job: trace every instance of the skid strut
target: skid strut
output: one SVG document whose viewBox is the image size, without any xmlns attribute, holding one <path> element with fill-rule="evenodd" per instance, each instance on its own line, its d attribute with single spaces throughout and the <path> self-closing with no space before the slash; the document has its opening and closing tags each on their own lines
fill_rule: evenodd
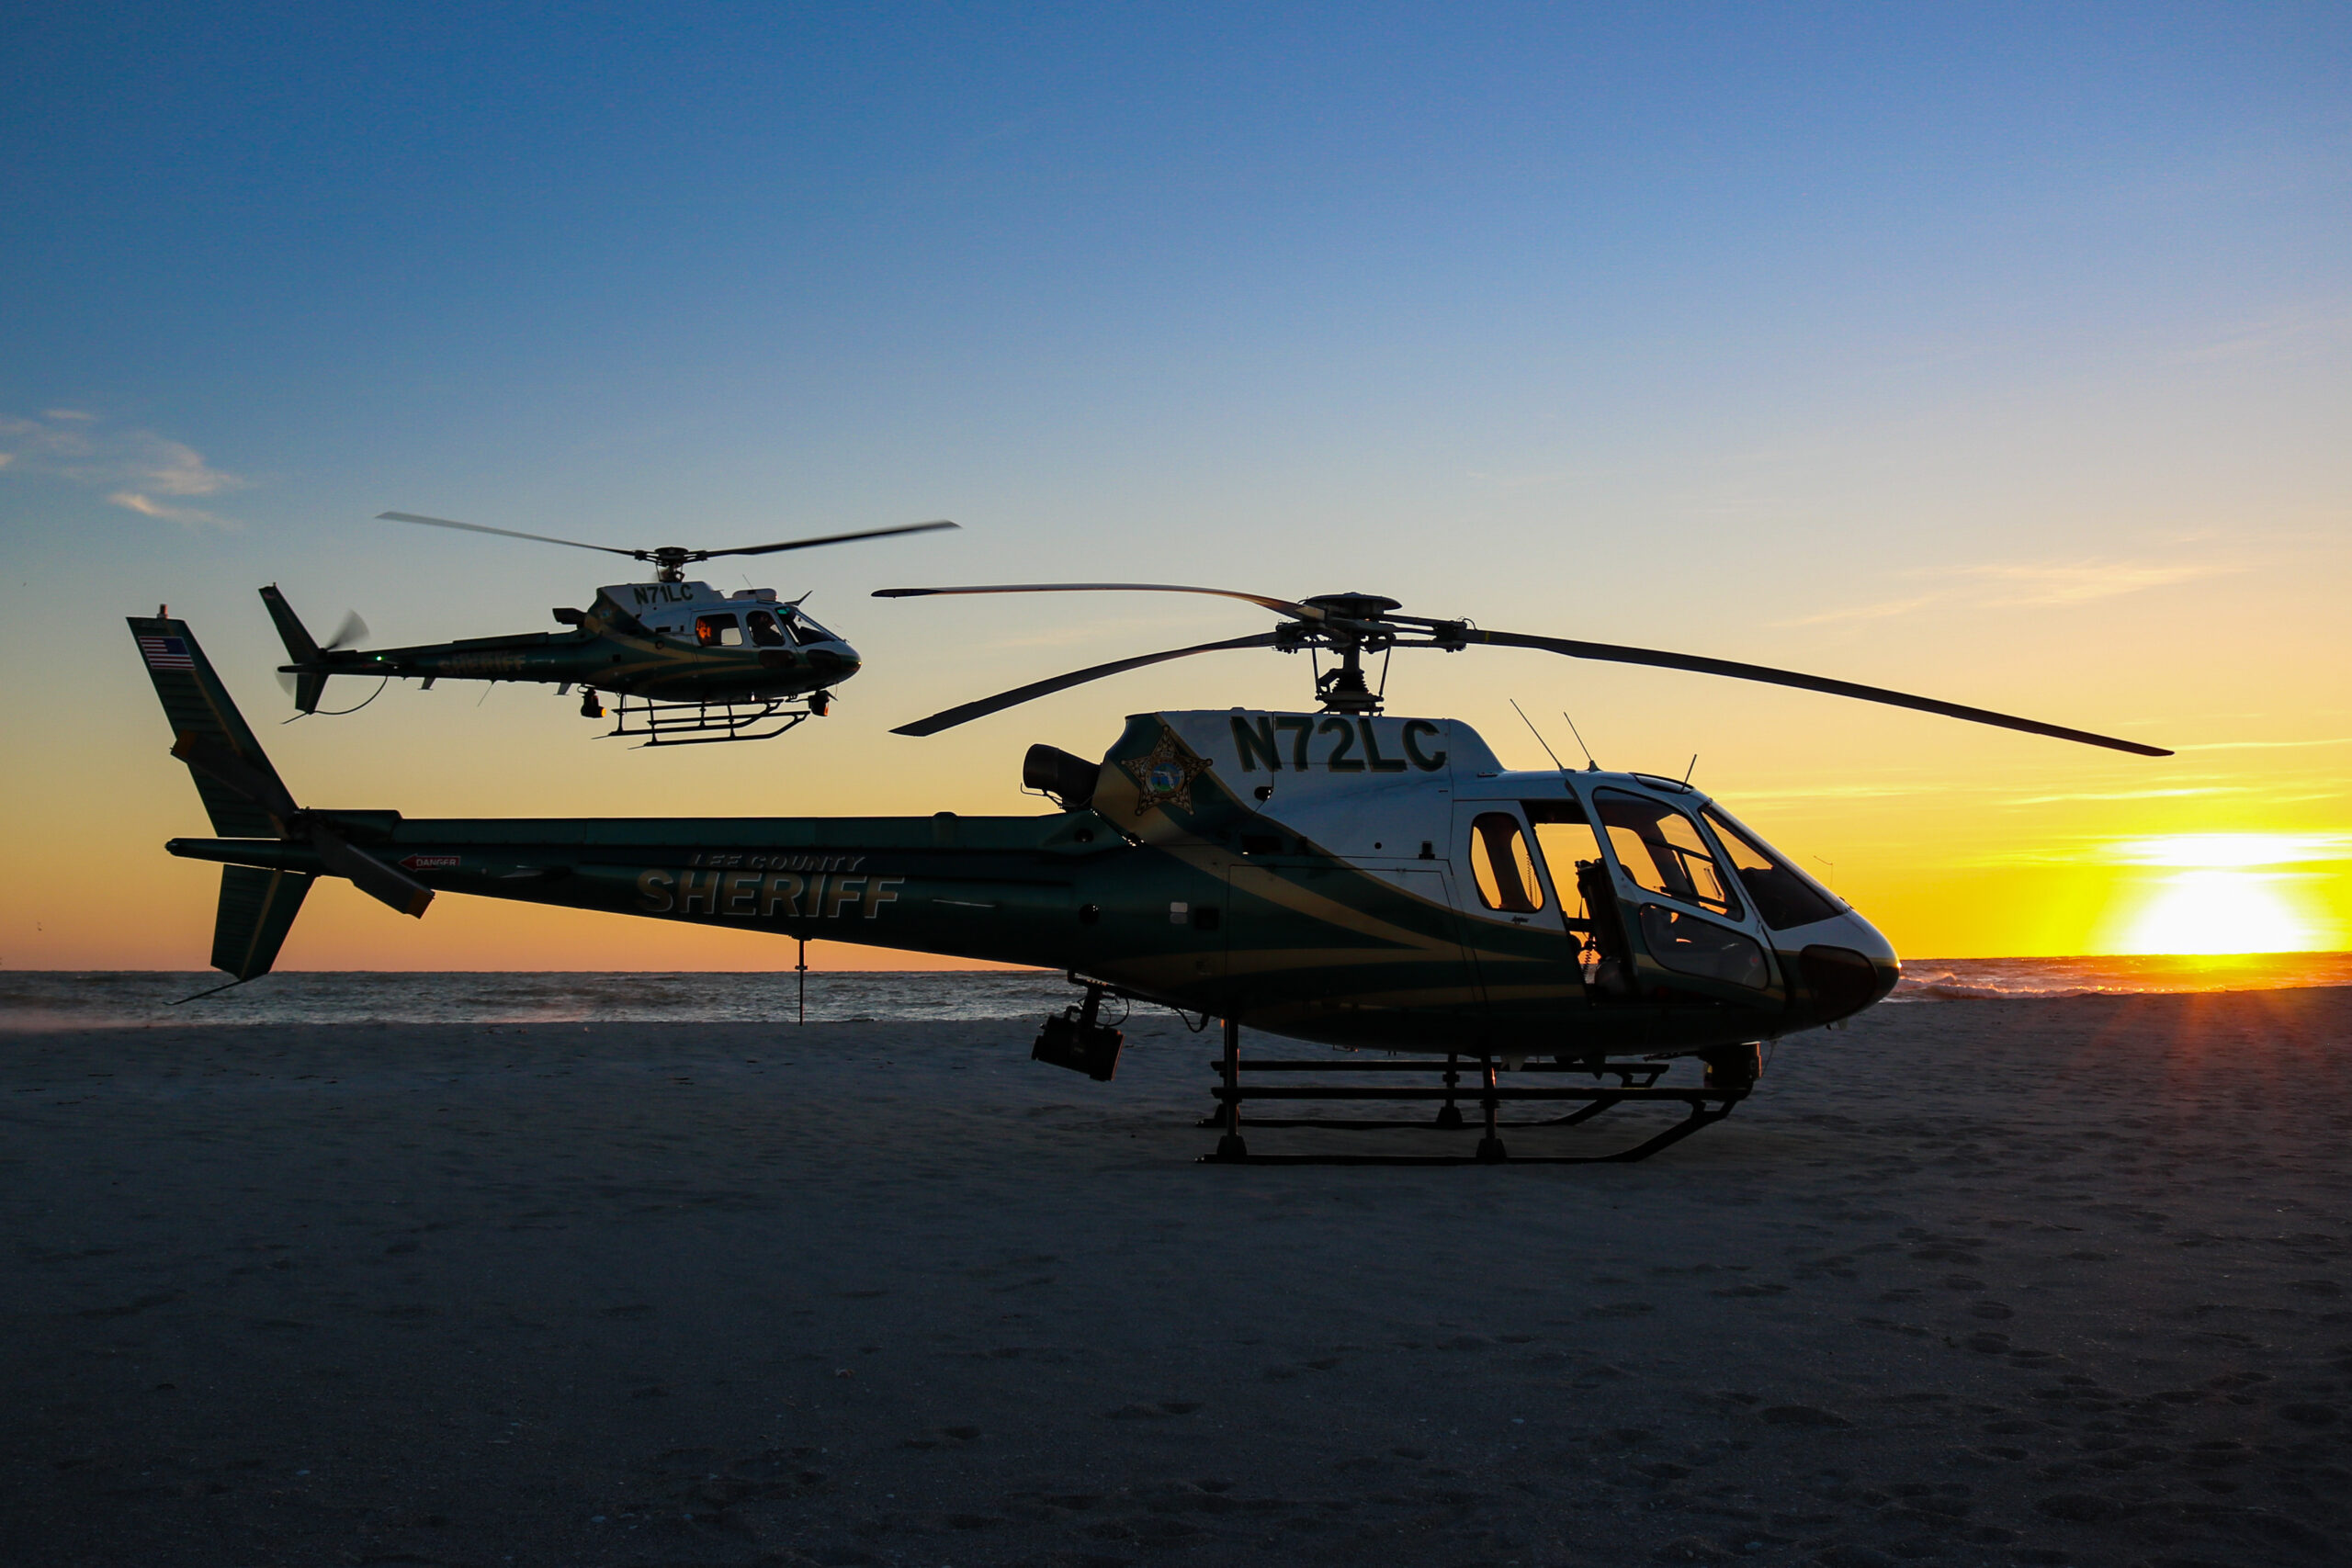
<svg viewBox="0 0 2352 1568">
<path fill-rule="evenodd" d="M 611 710 L 603 708 L 594 690 L 583 690 L 582 715 L 590 717 L 611 716 L 616 723 L 605 738 L 641 737 L 640 747 L 771 739 L 827 711 L 827 694 L 815 694 L 799 700 L 770 699 L 659 702 L 624 694 L 616 698 Z"/>
<path fill-rule="evenodd" d="M 1240 1055 L 1238 1022 L 1226 1019 L 1215 1097 L 1218 1108 L 1200 1123 L 1221 1131 L 1216 1150 L 1204 1162 L 1269 1164 L 1445 1165 L 1508 1163 L 1629 1163 L 1645 1158 L 1726 1116 L 1752 1089 L 1753 1048 L 1728 1054 L 1722 1062 L 1710 1061 L 1703 1085 L 1659 1085 L 1670 1063 L 1591 1060 L 1568 1063 L 1525 1062 L 1514 1071 L 1555 1081 L 1502 1084 L 1493 1055 L 1474 1057 L 1481 1137 L 1468 1155 L 1250 1154 L 1242 1136 L 1243 1127 L 1375 1131 L 1467 1131 L 1458 1100 L 1467 1097 L 1459 1052 L 1442 1060 L 1389 1057 L 1363 1061 L 1275 1059 L 1245 1060 Z M 1626 1148 L 1602 1155 L 1510 1155 L 1500 1132 L 1570 1127 L 1623 1106 L 1673 1102 L 1687 1108 L 1683 1119 Z M 1323 1101 L 1374 1106 L 1438 1101 L 1435 1118 L 1244 1115 L 1244 1103 Z M 1340 1083 L 1244 1081 L 1244 1075 L 1366 1075 L 1389 1081 Z M 1499 1112 L 1506 1102 L 1560 1109 L 1561 1115 L 1505 1122 Z M 1436 1076 L 1438 1082 L 1401 1081 L 1413 1075 Z M 1569 1077 L 1589 1077 L 1589 1084 L 1559 1082 Z"/>
</svg>

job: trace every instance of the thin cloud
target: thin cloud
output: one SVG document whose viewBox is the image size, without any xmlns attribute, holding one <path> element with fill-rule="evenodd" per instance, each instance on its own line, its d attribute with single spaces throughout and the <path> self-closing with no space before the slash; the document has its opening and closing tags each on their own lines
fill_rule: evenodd
<svg viewBox="0 0 2352 1568">
<path fill-rule="evenodd" d="M 2110 841 L 2107 847 L 2109 857 L 2122 863 L 2179 867 L 2241 867 L 2335 863 L 2352 858 L 2352 833 L 2288 834 L 2247 832 L 2217 832 L 2172 835 Z"/>
<path fill-rule="evenodd" d="M 2352 312 L 2337 310 L 2296 312 L 2247 327 L 2232 335 L 2188 351 L 2179 357 L 2189 363 L 2303 358 L 2331 349 L 2352 333 Z"/>
<path fill-rule="evenodd" d="M 1875 621 L 1900 616 L 1939 603 L 1987 608 L 2078 604 L 2250 570 L 2245 566 L 2192 562 L 2110 561 L 2093 558 L 2067 562 L 2001 563 L 1917 569 L 1907 575 L 1935 575 L 1963 580 L 1957 585 L 1921 594 L 1857 606 L 1824 611 L 1771 624 L 1786 627 Z"/>
<path fill-rule="evenodd" d="M 205 509 L 180 503 L 247 488 L 249 480 L 211 465 L 200 452 L 182 442 L 140 428 L 108 428 L 102 417 L 81 410 L 61 408 L 45 411 L 36 419 L 0 415 L 0 470 L 53 475 L 70 482 L 103 490 L 107 502 L 150 518 L 192 526 L 236 527 L 234 522 Z"/>
<path fill-rule="evenodd" d="M 2287 740 L 2250 740 L 2184 744 L 2174 749 L 2180 751 L 2207 750 L 2296 749 L 2335 746 L 2352 744 L 2352 737 Z"/>
<path fill-rule="evenodd" d="M 2199 563 L 2156 564 L 2089 560 L 2071 563 L 2030 565 L 1984 565 L 1962 569 L 1966 574 L 2012 587 L 2011 596 L 1992 599 L 1995 604 L 2038 605 L 2083 603 L 2150 590 L 2208 577 L 2245 571 L 2245 567 Z"/>
<path fill-rule="evenodd" d="M 2155 788 L 2110 792 L 2086 792 L 2055 794 L 2017 798 L 2001 803 L 2007 806 L 2019 807 L 2074 802 L 2106 802 L 2242 794 L 2250 793 L 2250 785 L 2209 785 L 2205 786 Z"/>
<path fill-rule="evenodd" d="M 230 526 L 223 518 L 199 509 L 165 505 L 138 492 L 126 491 L 111 493 L 106 499 L 112 503 L 150 517 L 187 525 L 209 524 L 216 525 Z"/>
<path fill-rule="evenodd" d="M 1905 784 L 1839 784 L 1737 789 L 1734 803 L 1744 807 L 1758 801 L 1776 803 L 1911 797 L 1984 793 L 1984 787 L 1940 781 Z"/>
<path fill-rule="evenodd" d="M 1778 626 L 1799 626 L 1880 619 L 1903 615 L 1951 596 L 1947 594 L 1928 594 L 1874 604 L 1826 612 L 1774 623 Z"/>
</svg>

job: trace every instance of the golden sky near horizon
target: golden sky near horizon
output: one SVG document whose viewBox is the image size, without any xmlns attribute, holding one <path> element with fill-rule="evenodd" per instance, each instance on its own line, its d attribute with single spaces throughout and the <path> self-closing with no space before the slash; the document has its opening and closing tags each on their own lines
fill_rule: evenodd
<svg viewBox="0 0 2352 1568">
<path fill-rule="evenodd" d="M 2344 789 L 2352 730 L 2332 600 L 2338 546 L 2312 542 L 2307 570 L 2257 573 L 2223 548 L 2181 549 L 2168 566 L 2074 564 L 2042 574 L 1967 572 L 1892 584 L 1896 594 L 1728 635 L 1666 635 L 1629 610 L 1576 631 L 1781 662 L 2171 745 L 2177 757 L 2143 759 L 1861 704 L 1701 677 L 1487 649 L 1396 656 L 1391 709 L 1468 717 L 1511 766 L 1546 765 L 1507 699 L 1516 697 L 1572 761 L 1565 707 L 1605 765 L 1679 773 L 1697 752 L 1696 783 L 1861 908 L 1909 957 L 2344 948 L 2352 942 L 2352 847 Z M 1099 753 L 1128 710 L 1175 705 L 1301 705 L 1305 662 L 1268 653 L 1219 655 L 1109 681 L 922 741 L 882 734 L 888 725 L 973 694 L 1117 653 L 1253 630 L 1246 606 L 1105 598 L 1070 601 L 840 602 L 830 612 L 873 659 L 832 717 L 762 745 L 627 751 L 541 688 L 395 685 L 364 713 L 283 726 L 266 631 L 218 613 L 195 623 L 273 756 L 306 804 L 397 807 L 409 815 L 830 815 L 1036 812 L 1014 784 L 1022 750 L 1034 739 Z M 8 759 L 6 777 L 21 792 L 30 761 L 82 780 L 33 819 L 13 816 L 7 968 L 198 968 L 207 952 L 216 868 L 163 856 L 161 840 L 207 829 L 125 631 L 96 620 L 89 661 L 102 698 Z M 791 942 L 750 933 L 450 897 L 411 922 L 331 880 L 316 888 L 281 961 L 284 968 L 741 970 L 790 966 Z M 2243 693 L 2237 672 L 2174 641 L 2169 627 L 2259 626 L 2266 658 L 2310 673 Z M 818 943 L 812 962 L 830 967 L 924 967 L 935 958 Z M 895 633 L 921 635 L 937 664 L 890 657 Z"/>
<path fill-rule="evenodd" d="M 1032 813 L 1016 774 L 1032 740 L 1099 756 L 1135 710 L 1308 705 L 1305 660 L 1233 652 L 1133 673 L 920 741 L 890 726 L 1062 670 L 1264 628 L 1245 605 L 1180 598 L 873 601 L 883 585 L 1080 580 L 1202 583 L 1292 597 L 1360 590 L 1493 628 L 1674 649 L 1872 683 L 2177 749 L 2150 761 L 1810 694 L 1499 649 L 1396 656 L 1389 711 L 1466 719 L 1513 766 L 1544 764 L 1511 699 L 1567 754 L 1566 709 L 1606 766 L 1683 773 L 1853 902 L 1908 955 L 1954 957 L 2352 945 L 2352 22 L 2345 7 L 1839 8 L 1408 6 L 936 14 L 933 7 L 619 7 L 563 19 L 492 7 L 278 25 L 166 4 L 129 51 L 107 12 L 62 10 L 20 45 L 0 337 L 0 967 L 201 968 L 219 872 L 160 849 L 207 828 L 120 619 L 167 601 L 195 629 L 301 802 L 431 816 Z M 275 581 L 321 634 L 356 606 L 379 647 L 535 630 L 627 572 L 613 556 L 369 521 L 390 509 L 625 547 L 737 546 L 953 517 L 964 531 L 710 563 L 713 585 L 799 592 L 867 658 L 831 717 L 761 745 L 628 751 L 543 688 L 394 687 L 359 714 L 289 724 L 256 587 Z M 445 897 L 419 924 L 325 883 L 284 950 L 288 967 L 671 969 L 786 966 L 791 943 L 729 931 Z M 829 964 L 922 960 L 819 950 Z"/>
</svg>

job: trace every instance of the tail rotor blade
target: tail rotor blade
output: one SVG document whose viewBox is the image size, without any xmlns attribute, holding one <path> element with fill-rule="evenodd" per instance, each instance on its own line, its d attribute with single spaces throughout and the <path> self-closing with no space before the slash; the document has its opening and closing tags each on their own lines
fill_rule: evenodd
<svg viewBox="0 0 2352 1568">
<path fill-rule="evenodd" d="M 331 828 L 314 820 L 309 825 L 308 839 L 328 871 L 349 879 L 361 891 L 401 913 L 420 919 L 435 897 L 433 890 L 398 869 L 351 845 Z"/>
<path fill-rule="evenodd" d="M 334 651 L 355 646 L 368 636 L 369 628 L 358 613 L 355 610 L 348 613 L 333 636 L 323 646 L 323 651 Z"/>
<path fill-rule="evenodd" d="M 1736 661 L 1666 651 L 1473 628 L 1464 632 L 1464 641 L 1551 651 L 1575 658 L 1648 666 L 1724 676 L 1870 701 L 2009 729 L 2150 757 L 2172 756 L 2172 751 L 2144 744 L 1892 690 Z"/>
<path fill-rule="evenodd" d="M 1126 671 L 1210 651 L 1278 646 L 1278 634 L 1270 632 L 1135 657 L 1063 674 L 959 705 L 895 728 L 891 733 L 925 737 L 1028 701 Z"/>
</svg>

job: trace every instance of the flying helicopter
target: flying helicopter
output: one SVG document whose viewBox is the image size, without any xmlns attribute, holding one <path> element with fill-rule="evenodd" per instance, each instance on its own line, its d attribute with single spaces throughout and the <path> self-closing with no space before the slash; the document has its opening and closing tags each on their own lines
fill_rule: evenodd
<svg viewBox="0 0 2352 1568">
<path fill-rule="evenodd" d="M 426 690 L 441 679 L 553 682 L 561 695 L 579 686 L 582 716 L 601 720 L 610 697 L 615 736 L 642 736 L 647 746 L 772 739 L 828 710 L 835 690 L 861 667 L 855 649 L 807 614 L 800 599 L 782 601 L 774 589 L 748 588 L 729 593 L 684 577 L 687 565 L 720 557 L 762 555 L 959 526 L 943 520 L 724 549 L 627 548 L 390 511 L 377 519 L 557 544 L 621 555 L 652 564 L 656 581 L 601 587 L 589 609 L 557 608 L 551 614 L 570 632 L 521 634 L 395 649 L 362 649 L 348 646 L 367 635 L 365 624 L 353 615 L 326 644 L 317 643 L 275 584 L 259 591 L 291 660 L 279 668 L 300 715 L 318 713 L 330 677 L 421 678 Z"/>
<path fill-rule="evenodd" d="M 1696 656 L 1504 632 L 1399 614 L 1396 601 L 1361 592 L 1296 600 L 1170 585 L 1051 584 L 885 591 L 883 596 L 1099 590 L 1223 593 L 1282 615 L 1274 631 L 1122 660 L 1041 681 L 899 727 L 922 736 L 1120 671 L 1225 648 L 1308 649 L 1337 661 L 1318 676 L 1316 711 L 1209 709 L 1136 713 L 1099 761 L 1040 743 L 1027 749 L 1021 779 L 1057 808 L 1036 816 L 408 820 L 396 811 L 300 808 L 261 751 L 183 621 L 133 617 L 130 627 L 218 837 L 170 840 L 169 853 L 224 864 L 212 960 L 236 984 L 268 972 L 312 881 L 332 874 L 411 916 L 446 891 L 1060 969 L 1084 998 L 1045 1020 L 1032 1056 L 1110 1080 L 1124 1040 L 1104 1002 L 1153 1003 L 1223 1022 L 1209 1160 L 1461 1163 L 1511 1159 L 1502 1132 L 1570 1126 L 1627 1105 L 1679 1105 L 1683 1117 L 1626 1148 L 1543 1158 L 1639 1160 L 1731 1112 L 1759 1079 L 1763 1043 L 1849 1018 L 1887 995 L 1901 974 L 1894 950 L 1862 915 L 1705 794 L 1672 778 L 1597 768 L 1510 771 L 1462 720 L 1386 716 L 1363 660 L 1396 648 L 1515 647 L 1781 683 L 2154 757 L 2158 747 L 1874 687 Z M 1243 1129 L 1466 1131 L 1465 1102 L 1480 1113 L 1473 1153 L 1352 1156 L 1251 1152 Z M 1242 1028 L 1341 1048 L 1327 1058 L 1242 1057 Z M 1244 1115 L 1251 1102 L 1340 1101 L 1370 1116 Z M 1507 1122 L 1501 1108 L 1524 1103 L 1561 1114 Z"/>
</svg>

